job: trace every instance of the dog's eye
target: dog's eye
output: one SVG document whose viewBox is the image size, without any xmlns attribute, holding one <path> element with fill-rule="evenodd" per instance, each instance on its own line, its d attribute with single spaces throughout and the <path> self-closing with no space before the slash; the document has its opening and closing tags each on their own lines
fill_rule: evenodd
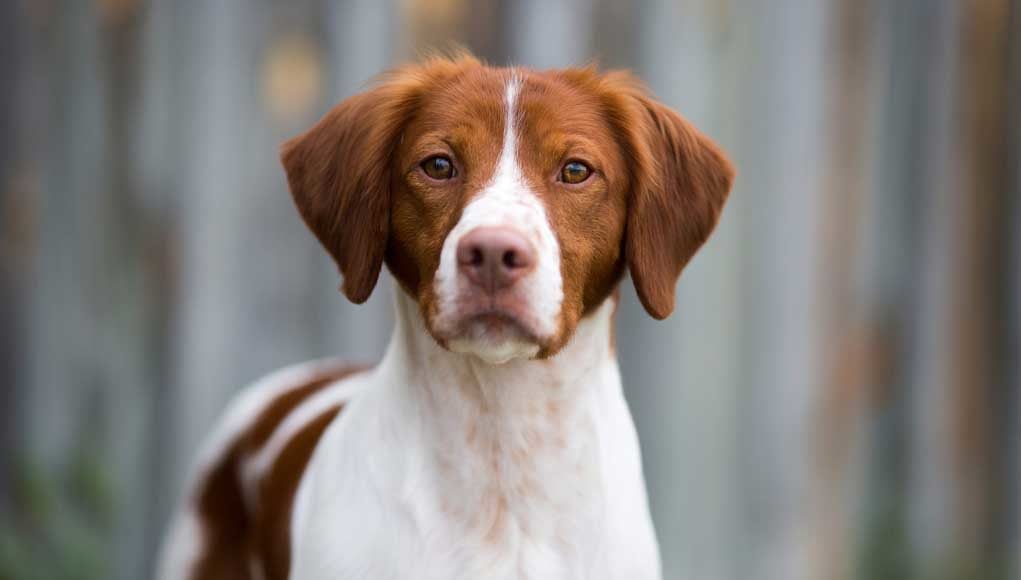
<svg viewBox="0 0 1021 580">
<path fill-rule="evenodd" d="M 562 169 L 560 175 L 560 180 L 565 183 L 570 184 L 578 184 L 583 182 L 588 179 L 592 172 L 591 168 L 587 165 L 579 161 L 572 161 L 565 164 Z"/>
<path fill-rule="evenodd" d="M 455 171 L 452 162 L 448 157 L 441 155 L 437 155 L 429 158 L 421 163 L 421 168 L 430 178 L 438 180 L 449 180 L 455 176 Z"/>
</svg>

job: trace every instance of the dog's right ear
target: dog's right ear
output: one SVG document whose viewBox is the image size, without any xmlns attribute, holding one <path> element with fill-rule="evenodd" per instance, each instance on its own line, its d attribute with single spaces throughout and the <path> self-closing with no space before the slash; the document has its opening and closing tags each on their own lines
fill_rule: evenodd
<svg viewBox="0 0 1021 580">
<path fill-rule="evenodd" d="M 330 111 L 309 131 L 284 143 L 281 150 L 281 158 L 294 201 L 304 221 L 335 261 L 343 277 L 342 291 L 352 302 L 362 303 L 369 297 L 377 281 L 383 261 L 389 232 L 390 192 L 390 159 L 403 127 L 413 114 L 428 78 L 426 66 L 400 69 L 386 76 L 372 89 L 345 100 Z"/>
</svg>

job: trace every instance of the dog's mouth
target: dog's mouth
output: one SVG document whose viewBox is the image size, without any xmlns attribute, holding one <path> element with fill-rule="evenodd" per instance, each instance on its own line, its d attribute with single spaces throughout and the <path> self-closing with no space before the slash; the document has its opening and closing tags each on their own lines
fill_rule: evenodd
<svg viewBox="0 0 1021 580">
<path fill-rule="evenodd" d="M 461 336 L 496 339 L 503 338 L 515 338 L 536 343 L 540 341 L 536 333 L 526 319 L 516 313 L 500 308 L 487 308 L 472 313 L 462 318 L 459 328 Z"/>
<path fill-rule="evenodd" d="M 536 326 L 531 316 L 517 309 L 491 303 L 477 306 L 461 313 L 453 327 L 451 332 L 446 333 L 445 342 L 452 351 L 475 355 L 490 363 L 501 364 L 513 358 L 530 358 L 535 356 L 541 348 L 543 341 L 536 330 Z"/>
</svg>

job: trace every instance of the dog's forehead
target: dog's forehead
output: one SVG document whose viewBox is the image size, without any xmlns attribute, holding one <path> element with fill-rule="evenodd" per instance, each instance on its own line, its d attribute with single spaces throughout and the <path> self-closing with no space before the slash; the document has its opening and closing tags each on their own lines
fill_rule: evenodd
<svg viewBox="0 0 1021 580">
<path fill-rule="evenodd" d="M 601 116 L 602 108 L 598 93 L 593 85 L 578 82 L 570 77 L 562 74 L 558 71 L 527 72 L 520 77 L 516 101 L 519 117 L 539 116 L 564 122 L 591 120 Z M 524 122 L 529 119 L 521 118 Z"/>
<path fill-rule="evenodd" d="M 480 67 L 465 72 L 452 78 L 439 81 L 422 95 L 416 120 L 426 129 L 440 129 L 451 123 L 471 123 L 487 125 L 498 133 L 502 131 L 505 109 L 504 104 L 507 87 L 513 76 L 509 70 Z"/>
<path fill-rule="evenodd" d="M 596 91 L 588 84 L 575 82 L 560 71 L 535 71 L 520 69 L 480 67 L 438 83 L 423 94 L 414 122 L 416 132 L 423 135 L 440 134 L 449 139 L 460 140 L 467 136 L 477 139 L 484 135 L 488 140 L 502 141 L 508 120 L 514 125 L 515 132 L 531 146 L 543 146 L 548 139 L 574 134 L 580 136 L 594 132 L 601 136 L 609 129 L 601 114 L 602 108 Z M 512 86 L 514 95 L 513 108 L 507 109 Z"/>
</svg>

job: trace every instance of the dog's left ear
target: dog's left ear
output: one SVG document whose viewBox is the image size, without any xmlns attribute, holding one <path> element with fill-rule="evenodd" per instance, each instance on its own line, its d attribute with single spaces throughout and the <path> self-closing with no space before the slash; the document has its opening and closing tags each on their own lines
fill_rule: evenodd
<svg viewBox="0 0 1021 580">
<path fill-rule="evenodd" d="M 383 261 L 389 232 L 390 204 L 390 158 L 403 127 L 412 114 L 423 82 L 421 69 L 397 71 L 383 79 L 375 88 L 347 99 L 328 112 L 311 130 L 286 142 L 281 149 L 281 158 L 294 201 L 304 221 L 333 258 L 343 276 L 342 292 L 353 302 L 362 303 L 369 297 L 377 281 Z"/>
<path fill-rule="evenodd" d="M 734 179 L 734 170 L 730 162 L 716 145 L 676 112 L 649 97 L 643 88 L 629 74 L 610 74 L 605 80 L 613 87 L 611 108 L 616 122 L 625 136 L 625 148 L 629 153 L 632 170 L 632 187 L 624 242 L 628 266 L 639 297 L 647 312 L 656 319 L 664 319 L 674 310 L 675 286 L 680 273 L 715 228 Z"/>
</svg>

